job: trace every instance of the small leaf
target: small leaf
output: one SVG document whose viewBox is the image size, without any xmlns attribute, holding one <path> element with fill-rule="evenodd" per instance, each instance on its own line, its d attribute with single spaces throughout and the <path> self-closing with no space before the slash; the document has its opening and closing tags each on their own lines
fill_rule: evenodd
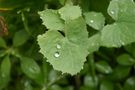
<svg viewBox="0 0 135 90">
<path fill-rule="evenodd" d="M 24 90 L 33 90 L 33 88 L 29 81 L 25 81 L 24 84 Z"/>
<path fill-rule="evenodd" d="M 105 23 L 105 19 L 102 13 L 92 12 L 88 12 L 84 13 L 84 16 L 87 24 L 93 28 L 97 30 L 101 30 L 103 27 Z"/>
<path fill-rule="evenodd" d="M 131 77 L 127 79 L 124 85 L 124 89 L 122 90 L 135 90 L 135 77 Z"/>
<path fill-rule="evenodd" d="M 21 68 L 24 73 L 30 78 L 33 79 L 38 83 L 42 83 L 41 77 L 42 79 L 40 67 L 38 65 L 32 58 L 24 57 L 19 58 L 21 59 Z"/>
<path fill-rule="evenodd" d="M 112 74 L 110 75 L 110 79 L 115 80 L 119 80 L 123 79 L 129 75 L 131 68 L 129 67 L 121 66 L 117 66 L 114 70 Z"/>
<path fill-rule="evenodd" d="M 134 57 L 135 57 L 135 43 L 131 43 L 133 44 L 130 44 L 124 47 L 124 49 Z"/>
<path fill-rule="evenodd" d="M 0 47 L 6 48 L 6 43 L 3 38 L 0 37 Z"/>
<path fill-rule="evenodd" d="M 135 64 L 135 60 L 128 54 L 123 54 L 118 57 L 117 58 L 117 62 L 122 65 L 131 65 Z"/>
<path fill-rule="evenodd" d="M 98 84 L 98 78 L 97 77 L 93 78 L 94 77 L 90 75 L 86 75 L 84 79 L 84 85 L 90 88 L 92 88 L 92 90 L 96 88 Z"/>
<path fill-rule="evenodd" d="M 81 16 L 82 13 L 80 7 L 78 6 L 73 6 L 67 5 L 58 10 L 59 13 L 62 19 L 66 21 L 69 20 L 70 20 L 76 19 Z"/>
<path fill-rule="evenodd" d="M 23 30 L 19 30 L 21 31 L 16 32 L 13 38 L 13 46 L 17 47 L 22 45 L 28 40 L 29 36 L 30 35 L 26 34 L 28 33 Z"/>
<path fill-rule="evenodd" d="M 40 18 L 41 18 L 43 22 L 43 26 L 44 25 L 48 28 L 46 29 L 55 30 L 63 30 L 64 28 L 64 24 L 63 20 L 62 20 L 57 12 L 58 11 L 50 10 L 52 9 L 49 9 L 39 12 Z"/>
<path fill-rule="evenodd" d="M 6 50 L 0 50 L 0 57 L 2 57 L 6 55 L 7 54 Z"/>
<path fill-rule="evenodd" d="M 102 81 L 101 85 L 100 86 L 100 90 L 114 90 L 114 87 L 112 82 L 108 81 L 104 81 L 106 80 Z"/>
<path fill-rule="evenodd" d="M 96 64 L 96 69 L 100 72 L 106 74 L 108 74 L 112 72 L 112 69 L 107 62 L 103 61 L 100 61 L 96 62 L 95 66 Z"/>
<path fill-rule="evenodd" d="M 10 78 L 10 74 L 11 64 L 9 58 L 9 56 L 6 56 L 3 60 L 1 64 L 0 73 L 0 90 L 5 87 L 8 83 Z"/>
<path fill-rule="evenodd" d="M 93 53 L 93 52 L 98 50 L 100 46 L 100 42 L 101 38 L 100 40 L 101 36 L 100 34 L 96 34 L 92 36 L 91 36 L 88 41 L 89 45 L 88 43 L 89 47 L 88 49 L 89 53 Z"/>
<path fill-rule="evenodd" d="M 2 62 L 1 67 L 1 73 L 5 76 L 10 76 L 11 63 L 10 62 L 9 56 L 6 56 Z"/>
</svg>

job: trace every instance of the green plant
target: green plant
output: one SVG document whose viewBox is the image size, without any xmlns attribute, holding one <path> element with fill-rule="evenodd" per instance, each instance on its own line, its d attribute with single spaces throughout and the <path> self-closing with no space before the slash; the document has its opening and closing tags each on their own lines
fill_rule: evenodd
<svg viewBox="0 0 135 90">
<path fill-rule="evenodd" d="M 134 69 L 135 71 L 135 25 L 134 27 L 135 21 L 135 4 L 133 0 L 105 0 L 101 1 L 97 0 L 40 0 L 42 1 L 34 0 L 36 1 L 28 0 L 17 0 L 13 1 L 3 0 L 0 3 L 0 15 L 3 16 L 8 27 L 9 35 L 0 37 L 0 90 L 66 90 L 129 90 L 134 90 L 135 88 Z"/>
</svg>

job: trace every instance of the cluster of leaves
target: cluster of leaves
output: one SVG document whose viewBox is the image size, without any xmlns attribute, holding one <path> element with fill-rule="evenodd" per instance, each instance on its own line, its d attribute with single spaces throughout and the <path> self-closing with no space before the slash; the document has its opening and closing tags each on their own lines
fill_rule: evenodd
<svg viewBox="0 0 135 90">
<path fill-rule="evenodd" d="M 41 49 L 40 52 L 48 59 L 47 61 L 51 63 L 53 65 L 54 69 L 62 71 L 64 73 L 69 73 L 73 75 L 79 72 L 83 66 L 83 64 L 88 53 L 87 50 L 91 54 L 101 46 L 108 47 L 121 47 L 122 45 L 126 45 L 135 42 L 134 21 L 134 15 L 135 17 L 134 11 L 135 5 L 133 1 L 131 0 L 125 0 L 117 1 L 119 0 L 115 0 L 111 1 L 109 6 L 108 9 L 108 13 L 115 21 L 114 23 L 105 25 L 105 20 L 104 16 L 100 13 L 94 12 L 87 12 L 83 13 L 85 20 L 83 19 L 81 10 L 79 6 L 75 6 L 71 5 L 68 4 L 58 10 L 54 10 L 48 9 L 39 13 L 44 25 L 49 29 L 45 34 L 41 35 L 39 35 L 38 40 Z M 89 37 L 88 36 L 87 28 L 86 27 L 86 23 L 91 27 L 98 31 L 93 35 Z M 54 56 L 57 54 L 59 56 Z M 131 17 L 132 18 L 127 18 L 127 17 Z"/>
<path fill-rule="evenodd" d="M 17 0 L 13 1 L 5 0 L 0 0 L 0 15 L 4 17 L 9 31 L 9 35 L 4 37 L 0 37 L 0 90 L 116 90 L 135 90 L 135 78 L 134 74 L 135 66 L 135 33 L 134 29 L 135 19 L 135 4 L 133 0 L 104 0 L 102 1 L 96 0 L 41 0 L 40 2 L 37 0 Z M 65 73 L 71 74 L 71 76 Z"/>
</svg>

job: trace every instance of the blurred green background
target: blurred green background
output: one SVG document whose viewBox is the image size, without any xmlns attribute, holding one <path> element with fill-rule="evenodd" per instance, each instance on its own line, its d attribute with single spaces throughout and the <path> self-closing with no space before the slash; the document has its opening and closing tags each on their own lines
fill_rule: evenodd
<svg viewBox="0 0 135 90">
<path fill-rule="evenodd" d="M 135 43 L 119 48 L 110 48 L 100 47 L 99 51 L 95 52 L 91 54 L 87 57 L 87 61 L 84 65 L 84 69 L 78 74 L 74 76 L 72 76 L 53 70 L 52 66 L 46 62 L 46 58 L 43 57 L 39 52 L 39 47 L 37 43 L 37 36 L 45 32 L 46 30 L 45 26 L 42 25 L 42 21 L 37 13 L 47 8 L 57 9 L 65 5 L 65 0 L 0 0 L 0 16 L 4 17 L 5 21 L 7 25 L 9 34 L 4 36 L 0 36 L 0 90 L 135 90 Z M 102 12 L 106 18 L 106 23 L 112 23 L 113 21 L 107 13 L 107 8 L 109 4 L 110 0 L 72 0 L 76 6 L 79 4 L 83 12 L 94 11 L 98 12 Z M 92 28 L 88 27 L 90 35 L 91 34 L 96 32 Z M 3 31 L 0 29 L 0 33 Z"/>
</svg>

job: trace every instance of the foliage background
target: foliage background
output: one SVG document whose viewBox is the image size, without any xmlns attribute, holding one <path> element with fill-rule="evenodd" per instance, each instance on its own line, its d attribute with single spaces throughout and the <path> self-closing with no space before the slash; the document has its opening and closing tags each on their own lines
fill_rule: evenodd
<svg viewBox="0 0 135 90">
<path fill-rule="evenodd" d="M 97 51 L 91 54 L 87 57 L 87 61 L 84 65 L 84 68 L 79 74 L 72 76 L 66 74 L 62 75 L 60 72 L 53 70 L 52 66 L 47 63 L 45 58 L 39 52 L 39 47 L 37 43 L 37 36 L 43 33 L 47 30 L 42 24 L 42 22 L 37 12 L 46 9 L 46 8 L 57 9 L 64 5 L 64 0 L 13 0 L 15 1 L 9 0 L 0 0 L 0 16 L 4 17 L 8 27 L 9 35 L 7 36 L 0 37 L 0 65 L 0 90 L 135 90 L 135 76 L 134 78 L 135 70 L 135 65 L 134 67 L 135 62 L 134 57 L 135 59 L 135 44 L 133 43 L 129 45 L 118 48 L 110 48 L 102 47 Z M 91 11 L 102 12 L 106 18 L 106 23 L 111 23 L 115 21 L 107 14 L 107 8 L 109 4 L 110 0 L 73 0 L 74 4 L 79 4 L 84 12 Z M 97 33 L 92 27 L 88 27 L 88 29 L 91 33 L 90 34 Z"/>
</svg>

